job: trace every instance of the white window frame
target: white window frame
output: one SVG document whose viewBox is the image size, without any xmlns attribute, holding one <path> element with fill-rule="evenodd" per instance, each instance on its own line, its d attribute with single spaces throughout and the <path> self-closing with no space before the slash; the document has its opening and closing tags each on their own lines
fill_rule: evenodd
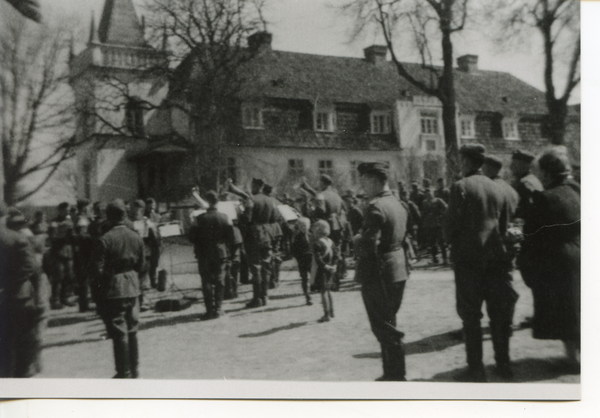
<svg viewBox="0 0 600 418">
<path fill-rule="evenodd" d="M 242 107 L 242 121 L 244 129 L 264 129 L 263 121 L 263 117 L 262 106 L 255 104 L 244 104 Z"/>
<path fill-rule="evenodd" d="M 320 132 L 333 132 L 335 129 L 335 121 L 334 112 L 330 111 L 324 111 L 320 110 L 314 112 L 314 127 L 315 131 Z M 325 122 L 327 126 L 323 126 L 323 122 Z"/>
<path fill-rule="evenodd" d="M 439 115 L 437 111 L 432 111 L 422 110 L 420 113 L 420 133 L 423 135 L 439 135 L 440 124 L 439 121 Z"/>
<path fill-rule="evenodd" d="M 475 122 L 474 117 L 463 117 L 461 118 L 460 119 L 460 137 L 463 138 L 475 138 Z M 467 129 L 464 129 L 466 125 Z"/>
<path fill-rule="evenodd" d="M 518 125 L 518 119 L 514 118 L 504 118 L 502 121 L 502 126 L 503 138 L 507 140 L 519 140 Z"/>
<path fill-rule="evenodd" d="M 370 116 L 370 120 L 371 134 L 387 134 L 391 133 L 391 116 L 389 111 L 372 111 Z"/>
</svg>

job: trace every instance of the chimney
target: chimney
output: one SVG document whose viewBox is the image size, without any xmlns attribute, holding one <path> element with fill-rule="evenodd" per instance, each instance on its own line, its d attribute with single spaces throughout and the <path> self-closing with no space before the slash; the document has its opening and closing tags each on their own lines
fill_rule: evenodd
<svg viewBox="0 0 600 418">
<path fill-rule="evenodd" d="M 469 73 L 478 71 L 478 55 L 464 55 L 457 58 L 457 62 L 459 70 Z"/>
<path fill-rule="evenodd" d="M 255 52 L 259 52 L 263 50 L 271 50 L 272 37 L 271 33 L 264 31 L 260 31 L 262 32 L 257 32 L 253 34 L 248 37 L 248 45 L 251 50 Z"/>
<path fill-rule="evenodd" d="M 369 62 L 375 65 L 380 65 L 386 62 L 387 51 L 387 47 L 383 45 L 373 45 L 362 50 L 364 51 L 365 59 Z"/>
</svg>

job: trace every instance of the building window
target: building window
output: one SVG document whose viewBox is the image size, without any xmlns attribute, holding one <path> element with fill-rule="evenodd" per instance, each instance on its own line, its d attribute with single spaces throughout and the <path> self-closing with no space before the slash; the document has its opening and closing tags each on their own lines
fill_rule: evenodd
<svg viewBox="0 0 600 418">
<path fill-rule="evenodd" d="M 461 137 L 464 138 L 474 138 L 474 120 L 470 119 L 462 119 L 460 123 L 461 123 Z"/>
<path fill-rule="evenodd" d="M 371 134 L 387 134 L 391 132 L 391 120 L 389 112 L 371 112 Z"/>
<path fill-rule="evenodd" d="M 331 160 L 319 160 L 319 174 L 321 175 L 325 174 L 331 176 L 333 176 L 333 161 Z"/>
<path fill-rule="evenodd" d="M 260 107 L 256 105 L 244 105 L 242 108 L 242 114 L 243 124 L 244 128 L 249 129 L 263 129 L 262 111 Z"/>
<path fill-rule="evenodd" d="M 437 149 L 437 140 L 433 139 L 428 139 L 425 141 L 426 147 L 426 151 L 436 151 Z"/>
<path fill-rule="evenodd" d="M 334 129 L 333 116 L 333 112 L 316 112 L 315 117 L 315 130 L 322 132 L 332 132 Z"/>
<path fill-rule="evenodd" d="M 431 134 L 436 135 L 439 133 L 438 126 L 438 117 L 437 113 L 433 112 L 421 112 L 421 134 Z"/>
<path fill-rule="evenodd" d="M 293 177 L 300 177 L 304 175 L 304 164 L 302 159 L 292 159 L 288 160 L 288 174 Z"/>
<path fill-rule="evenodd" d="M 130 134 L 137 136 L 144 136 L 144 108 L 143 103 L 138 99 L 130 98 L 126 105 L 125 112 L 126 126 Z"/>
<path fill-rule="evenodd" d="M 519 138 L 518 136 L 517 121 L 513 119 L 506 119 L 502 121 L 502 125 L 503 137 L 508 140 L 518 140 Z"/>
</svg>

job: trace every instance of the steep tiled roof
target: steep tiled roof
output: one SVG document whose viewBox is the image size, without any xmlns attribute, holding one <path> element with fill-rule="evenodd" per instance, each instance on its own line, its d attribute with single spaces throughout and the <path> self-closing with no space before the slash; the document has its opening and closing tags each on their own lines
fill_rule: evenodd
<svg viewBox="0 0 600 418">
<path fill-rule="evenodd" d="M 252 80 L 244 90 L 243 95 L 249 97 L 255 96 L 306 99 L 313 101 L 317 99 L 327 102 L 341 102 L 374 104 L 381 103 L 392 103 L 406 95 L 424 95 L 420 90 L 398 75 L 394 64 L 389 61 L 376 66 L 364 59 L 307 54 L 281 51 L 268 50 L 263 52 L 248 64 L 246 70 L 248 80 Z M 547 114 L 544 93 L 508 73 L 481 70 L 469 73 L 455 69 L 455 81 L 458 105 L 463 112 L 498 112 L 506 115 L 517 114 Z M 417 78 L 426 80 L 430 73 L 418 64 L 406 63 L 406 68 Z"/>
<path fill-rule="evenodd" d="M 102 43 L 129 46 L 133 46 L 142 47 L 147 46 L 144 40 L 143 31 L 135 10 L 132 0 L 106 0 L 104 6 L 103 12 L 98 31 L 99 38 Z"/>
</svg>

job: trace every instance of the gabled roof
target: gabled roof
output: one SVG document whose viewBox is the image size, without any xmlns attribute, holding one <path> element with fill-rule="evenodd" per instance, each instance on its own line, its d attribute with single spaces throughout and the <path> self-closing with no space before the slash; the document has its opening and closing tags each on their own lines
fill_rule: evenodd
<svg viewBox="0 0 600 418">
<path fill-rule="evenodd" d="M 98 31 L 100 42 L 109 44 L 142 47 L 148 46 L 145 41 L 142 27 L 138 19 L 132 0 L 105 0 L 103 12 Z"/>
<path fill-rule="evenodd" d="M 404 100 L 409 96 L 425 95 L 421 91 L 399 75 L 394 64 L 390 62 L 374 65 L 365 59 L 308 54 L 282 51 L 266 50 L 249 62 L 244 70 L 244 76 L 247 80 L 241 97 L 269 97 L 340 103 L 358 103 L 369 104 L 374 107 L 382 103 L 391 104 L 397 100 Z M 480 112 L 497 112 L 503 115 L 541 115 L 547 113 L 544 93 L 514 76 L 504 72 L 480 70 L 468 73 L 455 68 L 455 82 L 458 106 L 461 112 L 469 113 Z M 431 74 L 419 64 L 405 63 L 407 70 L 417 78 L 427 81 Z"/>
</svg>

